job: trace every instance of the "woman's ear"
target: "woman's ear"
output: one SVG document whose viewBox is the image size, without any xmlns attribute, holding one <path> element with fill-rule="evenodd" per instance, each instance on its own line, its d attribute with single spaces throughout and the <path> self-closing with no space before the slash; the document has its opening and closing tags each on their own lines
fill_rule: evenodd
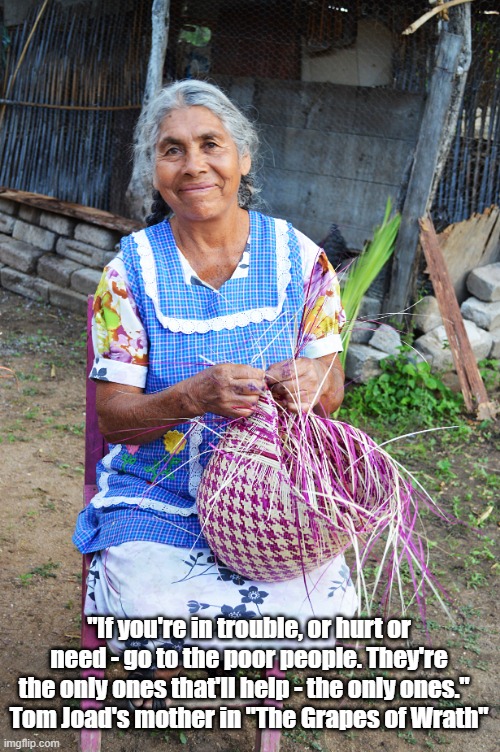
<svg viewBox="0 0 500 752">
<path fill-rule="evenodd" d="M 243 156 L 240 161 L 240 168 L 241 174 L 242 176 L 246 176 L 250 172 L 251 166 L 251 158 L 249 154 L 248 153 L 244 155 Z"/>
</svg>

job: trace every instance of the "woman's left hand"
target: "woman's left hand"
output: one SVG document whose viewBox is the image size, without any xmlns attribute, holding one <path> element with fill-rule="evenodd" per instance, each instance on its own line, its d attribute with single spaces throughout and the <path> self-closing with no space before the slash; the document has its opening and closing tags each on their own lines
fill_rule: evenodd
<svg viewBox="0 0 500 752">
<path fill-rule="evenodd" d="M 276 400 L 290 411 L 295 413 L 313 410 L 319 414 L 328 415 L 339 407 L 342 402 L 344 393 L 344 374 L 337 353 L 314 359 L 302 358 L 280 362 L 272 365 L 266 372 L 266 382 Z"/>
</svg>

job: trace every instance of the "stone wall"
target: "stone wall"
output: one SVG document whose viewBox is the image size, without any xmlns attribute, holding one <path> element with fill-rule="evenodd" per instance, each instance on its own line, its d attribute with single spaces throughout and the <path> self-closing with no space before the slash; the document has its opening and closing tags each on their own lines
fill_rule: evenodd
<svg viewBox="0 0 500 752">
<path fill-rule="evenodd" d="M 472 270 L 466 278 L 466 286 L 470 296 L 462 303 L 461 311 L 469 341 L 476 361 L 488 358 L 495 359 L 500 358 L 500 261 Z M 397 355 L 402 343 L 400 335 L 396 329 L 384 323 L 379 325 L 377 320 L 381 314 L 381 303 L 378 299 L 366 297 L 354 328 L 346 359 L 346 376 L 349 381 L 364 383 L 381 373 L 380 361 L 391 355 Z M 413 360 L 424 359 L 434 372 L 446 372 L 455 369 L 437 299 L 433 296 L 426 296 L 419 301 L 412 311 L 417 337 L 414 341 Z"/>
<path fill-rule="evenodd" d="M 116 248 L 120 238 L 125 232 L 110 229 L 73 217 L 41 209 L 4 198 L 0 194 L 0 286 L 28 298 L 80 313 L 85 313 L 87 296 L 95 293 L 103 268 L 116 254 Z"/>
</svg>

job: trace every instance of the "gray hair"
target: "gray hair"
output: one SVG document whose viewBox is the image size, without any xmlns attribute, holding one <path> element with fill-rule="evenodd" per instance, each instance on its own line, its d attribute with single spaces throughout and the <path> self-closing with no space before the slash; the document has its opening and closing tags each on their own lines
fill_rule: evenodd
<svg viewBox="0 0 500 752">
<path fill-rule="evenodd" d="M 257 204 L 256 198 L 259 190 L 255 183 L 255 172 L 258 159 L 259 140 L 255 126 L 245 116 L 217 86 L 201 80 L 182 80 L 170 84 L 162 89 L 144 108 L 138 121 L 134 147 L 136 159 L 151 176 L 155 169 L 155 152 L 161 125 L 165 117 L 173 111 L 193 106 L 201 106 L 206 108 L 219 118 L 235 143 L 240 158 L 249 154 L 252 165 L 250 172 L 241 178 L 238 194 L 238 202 L 240 207 L 248 209 Z"/>
</svg>

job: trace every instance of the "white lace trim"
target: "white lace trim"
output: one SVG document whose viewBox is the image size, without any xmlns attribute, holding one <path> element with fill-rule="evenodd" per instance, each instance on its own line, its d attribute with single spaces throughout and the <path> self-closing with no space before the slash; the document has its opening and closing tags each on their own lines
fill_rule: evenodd
<svg viewBox="0 0 500 752">
<path fill-rule="evenodd" d="M 285 220 L 275 219 L 276 249 L 278 302 L 276 306 L 259 308 L 204 320 L 181 319 L 167 316 L 161 311 L 159 304 L 155 261 L 152 249 L 145 230 L 132 233 L 140 259 L 140 265 L 145 287 L 145 292 L 154 304 L 156 315 L 162 325 L 174 332 L 181 332 L 185 334 L 200 333 L 233 329 L 238 326 L 243 327 L 249 324 L 275 320 L 281 312 L 286 295 L 286 290 L 291 279 L 288 237 L 288 226 Z"/>
</svg>

